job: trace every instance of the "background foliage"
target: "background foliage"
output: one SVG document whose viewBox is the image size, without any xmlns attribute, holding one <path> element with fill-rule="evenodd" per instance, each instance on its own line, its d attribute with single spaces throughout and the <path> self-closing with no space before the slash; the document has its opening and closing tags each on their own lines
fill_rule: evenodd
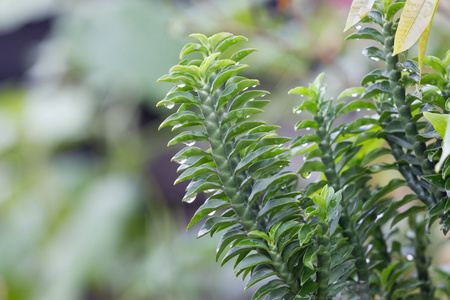
<svg viewBox="0 0 450 300">
<path fill-rule="evenodd" d="M 291 125 L 298 117 L 289 113 L 295 102 L 285 91 L 311 80 L 319 71 L 326 71 L 330 92 L 359 84 L 359 78 L 367 72 L 362 66 L 359 47 L 344 43 L 343 26 L 349 3 L 345 1 L 118 1 L 20 1 L 0 3 L 0 26 L 6 44 L 8 36 L 22 36 L 25 28 L 38 28 L 42 22 L 51 24 L 45 36 L 26 44 L 21 57 L 22 72 L 7 72 L 8 48 L 3 46 L 5 68 L 0 93 L 0 127 L 2 131 L 0 142 L 0 238 L 0 299 L 249 299 L 251 292 L 242 293 L 242 284 L 230 271 L 218 269 L 213 255 L 217 240 L 203 239 L 196 241 L 183 229 L 197 207 L 178 205 L 185 188 L 171 186 L 176 177 L 174 165 L 166 163 L 172 155 L 165 148 L 169 137 L 155 131 L 163 116 L 155 108 L 156 102 L 163 98 L 167 86 L 156 84 L 156 79 L 173 64 L 188 33 L 228 31 L 242 34 L 250 38 L 250 46 L 261 50 L 245 61 L 253 66 L 247 76 L 257 75 L 265 89 L 270 90 L 273 101 L 265 110 L 268 123 L 284 124 L 282 135 L 293 136 Z M 430 37 L 428 52 L 441 57 L 449 47 L 448 5 L 443 1 Z M 449 265 L 448 246 L 443 239 L 433 251 L 435 265 Z M 388 178 L 378 178 L 384 184 Z"/>
</svg>

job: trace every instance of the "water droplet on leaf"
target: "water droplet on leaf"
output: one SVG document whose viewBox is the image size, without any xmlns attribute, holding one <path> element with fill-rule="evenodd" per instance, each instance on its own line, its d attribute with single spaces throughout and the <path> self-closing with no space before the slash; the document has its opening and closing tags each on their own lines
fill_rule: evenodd
<svg viewBox="0 0 450 300">
<path fill-rule="evenodd" d="M 188 203 L 192 203 L 196 198 L 196 196 L 194 196 L 192 197 L 186 198 L 185 202 Z"/>
<path fill-rule="evenodd" d="M 187 85 L 183 83 L 181 84 L 176 85 L 180 88 L 182 88 L 186 86 Z"/>
<path fill-rule="evenodd" d="M 174 108 L 175 105 L 174 102 L 170 102 L 172 101 L 168 102 L 167 102 L 164 104 L 167 109 L 171 109 Z"/>
<path fill-rule="evenodd" d="M 311 176 L 311 172 L 306 172 L 308 173 L 302 173 L 301 176 L 306 179 L 309 179 Z"/>
<path fill-rule="evenodd" d="M 193 142 L 184 142 L 185 145 L 189 147 L 194 146 L 195 145 L 195 141 L 191 141 Z"/>
<path fill-rule="evenodd" d="M 309 146 L 308 145 L 308 143 L 304 143 L 300 146 L 305 147 Z"/>
<path fill-rule="evenodd" d="M 207 215 L 209 216 L 213 216 L 214 215 L 216 211 L 212 211 L 212 212 Z"/>
<path fill-rule="evenodd" d="M 370 58 L 371 60 L 376 62 L 380 60 L 378 57 L 371 56 Z"/>
<path fill-rule="evenodd" d="M 362 27 L 362 25 L 360 24 L 358 24 L 353 27 L 357 30 L 360 30 Z"/>
</svg>

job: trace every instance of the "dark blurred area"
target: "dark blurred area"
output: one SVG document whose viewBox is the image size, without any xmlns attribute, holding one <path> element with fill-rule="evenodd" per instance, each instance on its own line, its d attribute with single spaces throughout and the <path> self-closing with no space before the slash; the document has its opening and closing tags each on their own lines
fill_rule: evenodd
<svg viewBox="0 0 450 300">
<path fill-rule="evenodd" d="M 288 89 L 307 83 L 320 72 L 325 72 L 331 95 L 350 86 L 358 86 L 360 77 L 376 64 L 367 63 L 361 55 L 363 43 L 344 43 L 343 28 L 350 1 L 338 0 L 228 0 L 152 0 L 86 1 L 19 0 L 0 3 L 0 294 L 0 300 L 230 300 L 251 299 L 251 291 L 244 292 L 242 280 L 234 277 L 231 266 L 220 268 L 214 257 L 217 238 L 195 239 L 197 227 L 186 233 L 186 223 L 201 204 L 200 196 L 193 204 L 181 203 L 185 185 L 174 185 L 177 165 L 169 161 L 177 149 L 165 148 L 173 134 L 167 130 L 156 130 L 168 112 L 154 107 L 170 87 L 155 81 L 178 61 L 178 53 L 193 31 L 209 35 L 222 30 L 248 36 L 250 46 L 260 50 L 246 61 L 250 66 L 247 76 L 260 79 L 264 88 L 270 90 L 272 102 L 264 116 L 267 122 L 283 125 L 282 135 L 294 136 L 293 125 L 297 118 L 291 111 L 297 100 L 287 95 Z M 450 48 L 448 26 L 448 5 L 445 4 L 434 31 L 429 39 L 448 41 L 440 48 L 429 48 L 437 57 Z"/>
</svg>

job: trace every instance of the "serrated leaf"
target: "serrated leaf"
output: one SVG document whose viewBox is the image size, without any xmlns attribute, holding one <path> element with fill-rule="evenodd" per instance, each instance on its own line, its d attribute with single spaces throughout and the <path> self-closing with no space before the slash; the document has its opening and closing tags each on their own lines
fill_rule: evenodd
<svg viewBox="0 0 450 300">
<path fill-rule="evenodd" d="M 344 32 L 348 30 L 350 28 L 355 25 L 368 14 L 371 10 L 375 1 L 376 0 L 354 0 L 352 3 L 350 10 L 345 27 Z"/>
</svg>

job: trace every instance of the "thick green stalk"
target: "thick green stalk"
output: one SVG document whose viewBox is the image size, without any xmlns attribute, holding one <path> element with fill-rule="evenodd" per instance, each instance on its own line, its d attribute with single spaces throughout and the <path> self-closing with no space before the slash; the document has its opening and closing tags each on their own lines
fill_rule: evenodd
<svg viewBox="0 0 450 300">
<path fill-rule="evenodd" d="M 219 123 L 219 117 L 214 107 L 214 98 L 207 92 L 208 86 L 203 90 L 198 93 L 202 99 L 201 110 L 205 119 L 204 126 L 209 137 L 209 141 L 211 146 L 213 159 L 218 169 L 218 175 L 223 184 L 225 194 L 230 198 L 230 205 L 239 217 L 240 222 L 246 231 L 250 231 L 260 229 L 259 225 L 256 221 L 256 214 L 250 209 L 242 191 L 240 189 L 241 182 L 238 182 L 238 177 L 234 176 L 234 174 L 231 162 L 228 158 L 226 146 L 223 141 L 224 139 L 223 133 Z"/>
<path fill-rule="evenodd" d="M 359 236 L 356 232 L 354 225 L 348 213 L 345 201 L 347 199 L 343 199 L 343 209 L 338 223 L 343 230 L 343 235 L 347 238 L 350 245 L 353 246 L 352 254 L 355 259 L 355 264 L 358 277 L 358 281 L 359 289 L 361 292 L 359 296 L 361 300 L 371 299 L 369 285 L 369 274 L 365 257 L 365 253 L 361 241 L 359 240 Z M 317 130 L 317 134 L 320 139 L 319 148 L 323 154 L 322 161 L 326 169 L 324 173 L 330 186 L 339 191 L 341 188 L 339 181 L 339 176 L 336 170 L 336 165 L 333 156 L 333 151 L 331 147 L 331 142 L 330 137 L 325 127 L 323 116 L 316 116 L 315 120 L 319 125 L 319 129 Z"/>
<path fill-rule="evenodd" d="M 285 282 L 291 289 L 294 294 L 298 293 L 300 289 L 300 285 L 298 280 L 297 280 L 293 277 L 291 272 L 288 269 L 285 262 L 284 262 L 280 252 L 276 244 L 271 244 L 273 245 L 269 245 L 270 249 L 269 253 L 271 257 L 273 266 L 275 267 L 280 278 L 282 278 Z"/>
<path fill-rule="evenodd" d="M 433 299 L 433 291 L 429 274 L 428 269 L 430 262 L 426 255 L 426 249 L 429 242 L 428 238 L 424 229 L 425 227 L 424 221 L 419 223 L 420 224 L 416 224 L 416 236 L 414 240 L 415 252 L 414 260 L 415 260 L 418 275 L 418 279 L 422 282 L 420 289 L 421 296 L 425 299 Z"/>
<path fill-rule="evenodd" d="M 220 126 L 219 121 L 219 114 L 215 109 L 215 100 L 209 93 L 209 87 L 208 85 L 198 93 L 202 101 L 200 109 L 205 119 L 204 126 L 209 137 L 209 142 L 211 146 L 212 156 L 218 170 L 218 175 L 223 185 L 224 192 L 230 200 L 230 206 L 239 217 L 239 221 L 246 231 L 261 230 L 261 226 L 257 221 L 257 212 L 248 204 L 247 200 L 246 193 L 240 189 L 242 182 L 242 176 L 235 176 L 234 169 L 236 161 L 228 158 L 231 150 L 229 145 L 224 143 L 225 129 Z M 273 248 L 270 254 L 272 258 L 273 264 L 279 276 L 291 289 L 295 294 L 299 292 L 299 282 L 288 269 L 277 248 Z"/>
<path fill-rule="evenodd" d="M 398 110 L 399 119 L 405 131 L 407 139 L 412 146 L 414 153 L 421 165 L 421 169 L 424 175 L 434 174 L 434 164 L 429 160 L 425 154 L 426 148 L 426 144 L 417 138 L 419 133 L 416 125 L 412 120 L 411 108 L 406 102 L 406 92 L 404 87 L 398 82 L 401 78 L 401 71 L 397 69 L 398 55 L 392 56 L 393 51 L 394 39 L 392 31 L 392 22 L 389 21 L 385 23 L 383 30 L 385 41 L 386 69 L 389 74 L 389 82 L 392 90 L 394 103 Z M 429 197 L 425 203 L 430 207 L 436 204 L 436 198 L 439 199 L 445 196 L 443 194 L 434 188 L 433 192 L 436 197 Z"/>
<path fill-rule="evenodd" d="M 319 253 L 317 257 L 317 277 L 316 282 L 319 286 L 317 294 L 317 300 L 327 300 L 328 298 L 329 282 L 329 278 L 331 263 L 330 246 L 329 229 L 327 225 L 322 223 L 323 235 L 318 237 L 318 243 L 321 249 L 322 249 Z"/>
</svg>

